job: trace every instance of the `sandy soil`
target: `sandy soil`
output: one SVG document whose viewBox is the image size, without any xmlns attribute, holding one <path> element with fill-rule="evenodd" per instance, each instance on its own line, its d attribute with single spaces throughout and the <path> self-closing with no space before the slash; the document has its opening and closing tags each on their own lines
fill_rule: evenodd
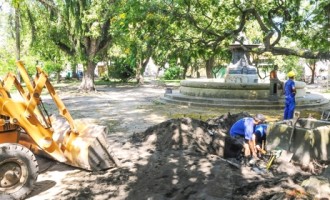
<svg viewBox="0 0 330 200">
<path fill-rule="evenodd" d="M 109 127 L 108 140 L 122 165 L 121 167 L 99 172 L 90 172 L 78 169 L 50 160 L 39 158 L 41 172 L 38 178 L 37 185 L 33 192 L 29 195 L 28 200 L 51 199 L 151 199 L 157 200 L 166 199 L 307 199 L 326 197 L 330 194 L 329 183 L 329 168 L 323 167 L 314 173 L 304 170 L 292 163 L 275 163 L 270 171 L 266 171 L 259 167 L 245 166 L 235 167 L 240 162 L 236 159 L 228 158 L 228 149 L 222 148 L 225 141 L 235 147 L 234 142 L 229 142 L 226 133 L 233 122 L 244 115 L 254 114 L 261 111 L 251 110 L 247 112 L 233 109 L 195 108 L 190 108 L 183 106 L 163 105 L 153 102 L 166 92 L 164 87 L 150 84 L 138 87 L 109 87 L 103 86 L 97 87 L 98 93 L 80 94 L 75 87 L 61 88 L 59 94 L 62 99 L 75 119 L 84 119 L 92 123 Z M 263 111 L 269 121 L 280 119 L 282 111 Z M 50 102 L 49 98 L 44 98 L 45 106 L 50 110 L 54 110 L 54 106 Z"/>
</svg>

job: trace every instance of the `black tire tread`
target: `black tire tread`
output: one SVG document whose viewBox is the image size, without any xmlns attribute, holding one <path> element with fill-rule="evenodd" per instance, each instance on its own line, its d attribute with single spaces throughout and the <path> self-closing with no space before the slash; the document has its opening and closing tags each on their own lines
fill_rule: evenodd
<svg viewBox="0 0 330 200">
<path fill-rule="evenodd" d="M 39 173 L 39 168 L 38 163 L 34 154 L 27 148 L 19 144 L 13 143 L 3 143 L 5 144 L 0 144 L 0 160 L 8 159 L 14 157 L 13 153 L 14 154 L 16 154 L 19 158 L 23 157 L 23 159 L 26 158 L 26 163 L 28 167 L 28 178 L 29 180 L 25 183 L 24 187 L 13 194 L 10 194 L 16 199 L 20 199 L 18 200 L 24 199 L 30 194 L 37 180 Z M 7 155 L 6 152 L 10 152 Z"/>
</svg>

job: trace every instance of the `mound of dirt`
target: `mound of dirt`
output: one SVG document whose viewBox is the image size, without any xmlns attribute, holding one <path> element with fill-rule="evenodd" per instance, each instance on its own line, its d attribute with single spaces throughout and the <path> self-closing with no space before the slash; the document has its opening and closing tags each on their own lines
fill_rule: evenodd
<svg viewBox="0 0 330 200">
<path fill-rule="evenodd" d="M 145 165 L 136 165 L 137 180 L 128 187 L 130 191 L 127 199 L 281 199 L 298 197 L 302 199 L 309 199 L 308 193 L 304 192 L 304 188 L 299 185 L 304 179 L 308 178 L 309 174 L 304 173 L 293 165 L 285 167 L 296 171 L 290 175 L 277 170 L 260 172 L 251 167 L 235 167 L 223 158 L 236 157 L 241 152 L 242 146 L 228 135 L 229 129 L 238 119 L 249 116 L 246 112 L 235 114 L 226 114 L 214 119 L 210 119 L 204 122 L 199 120 L 188 118 L 184 118 L 172 119 L 151 127 L 144 132 L 136 133 L 130 138 L 130 142 L 142 148 L 147 148 L 151 155 Z"/>
<path fill-rule="evenodd" d="M 244 113 L 232 114 L 229 113 L 214 119 L 210 119 L 205 122 L 200 120 L 189 118 L 184 118 L 172 119 L 151 127 L 146 130 L 145 132 L 133 134 L 131 139 L 132 143 L 142 143 L 140 144 L 146 146 L 154 145 L 156 151 L 176 150 L 180 150 L 190 154 L 202 155 L 211 154 L 227 158 L 230 157 L 236 157 L 241 151 L 242 145 L 228 135 L 229 129 L 237 120 L 251 115 Z"/>
</svg>

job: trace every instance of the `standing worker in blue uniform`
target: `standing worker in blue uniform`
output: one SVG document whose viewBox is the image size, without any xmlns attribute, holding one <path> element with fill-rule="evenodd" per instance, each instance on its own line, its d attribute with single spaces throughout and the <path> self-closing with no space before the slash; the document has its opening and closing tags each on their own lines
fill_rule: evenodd
<svg viewBox="0 0 330 200">
<path fill-rule="evenodd" d="M 255 130 L 255 126 L 264 122 L 265 118 L 263 114 L 258 114 L 254 117 L 245 117 L 239 120 L 233 124 L 229 132 L 231 137 L 239 139 L 242 139 L 242 144 L 244 148 L 244 154 L 245 158 L 252 156 L 253 158 L 257 158 L 255 143 L 254 139 L 256 138 L 253 135 Z"/>
<path fill-rule="evenodd" d="M 295 75 L 296 74 L 292 71 L 290 71 L 287 75 L 289 78 L 286 82 L 283 89 L 284 89 L 285 101 L 284 116 L 284 120 L 291 119 L 293 118 L 295 107 L 295 99 L 296 91 L 294 79 Z"/>
</svg>

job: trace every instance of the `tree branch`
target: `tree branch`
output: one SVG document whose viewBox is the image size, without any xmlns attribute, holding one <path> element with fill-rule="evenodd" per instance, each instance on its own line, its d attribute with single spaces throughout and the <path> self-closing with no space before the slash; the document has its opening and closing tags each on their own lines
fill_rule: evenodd
<svg viewBox="0 0 330 200">
<path fill-rule="evenodd" d="M 307 50 L 297 50 L 281 47 L 272 47 L 269 52 L 273 53 L 275 55 L 289 55 L 296 56 L 309 59 L 330 59 L 330 52 L 314 52 Z"/>
<path fill-rule="evenodd" d="M 45 7 L 50 9 L 57 13 L 59 13 L 59 11 L 54 2 L 46 0 L 38 0 L 39 2 L 45 6 Z"/>
<path fill-rule="evenodd" d="M 101 33 L 102 31 L 101 35 L 104 36 L 104 37 L 99 40 L 98 48 L 97 53 L 106 50 L 111 43 L 112 41 L 111 34 L 110 36 L 108 32 L 110 28 L 110 19 L 108 19 L 103 25 L 101 31 L 102 29 Z"/>
<path fill-rule="evenodd" d="M 74 50 L 65 44 L 59 41 L 54 41 L 57 46 L 63 51 L 70 55 L 71 56 L 73 56 L 75 52 Z"/>
<path fill-rule="evenodd" d="M 27 9 L 28 20 L 30 24 L 31 28 L 31 43 L 35 43 L 34 42 L 36 38 L 36 29 L 34 21 L 35 21 L 33 18 L 33 16 L 28 6 Z"/>
</svg>

